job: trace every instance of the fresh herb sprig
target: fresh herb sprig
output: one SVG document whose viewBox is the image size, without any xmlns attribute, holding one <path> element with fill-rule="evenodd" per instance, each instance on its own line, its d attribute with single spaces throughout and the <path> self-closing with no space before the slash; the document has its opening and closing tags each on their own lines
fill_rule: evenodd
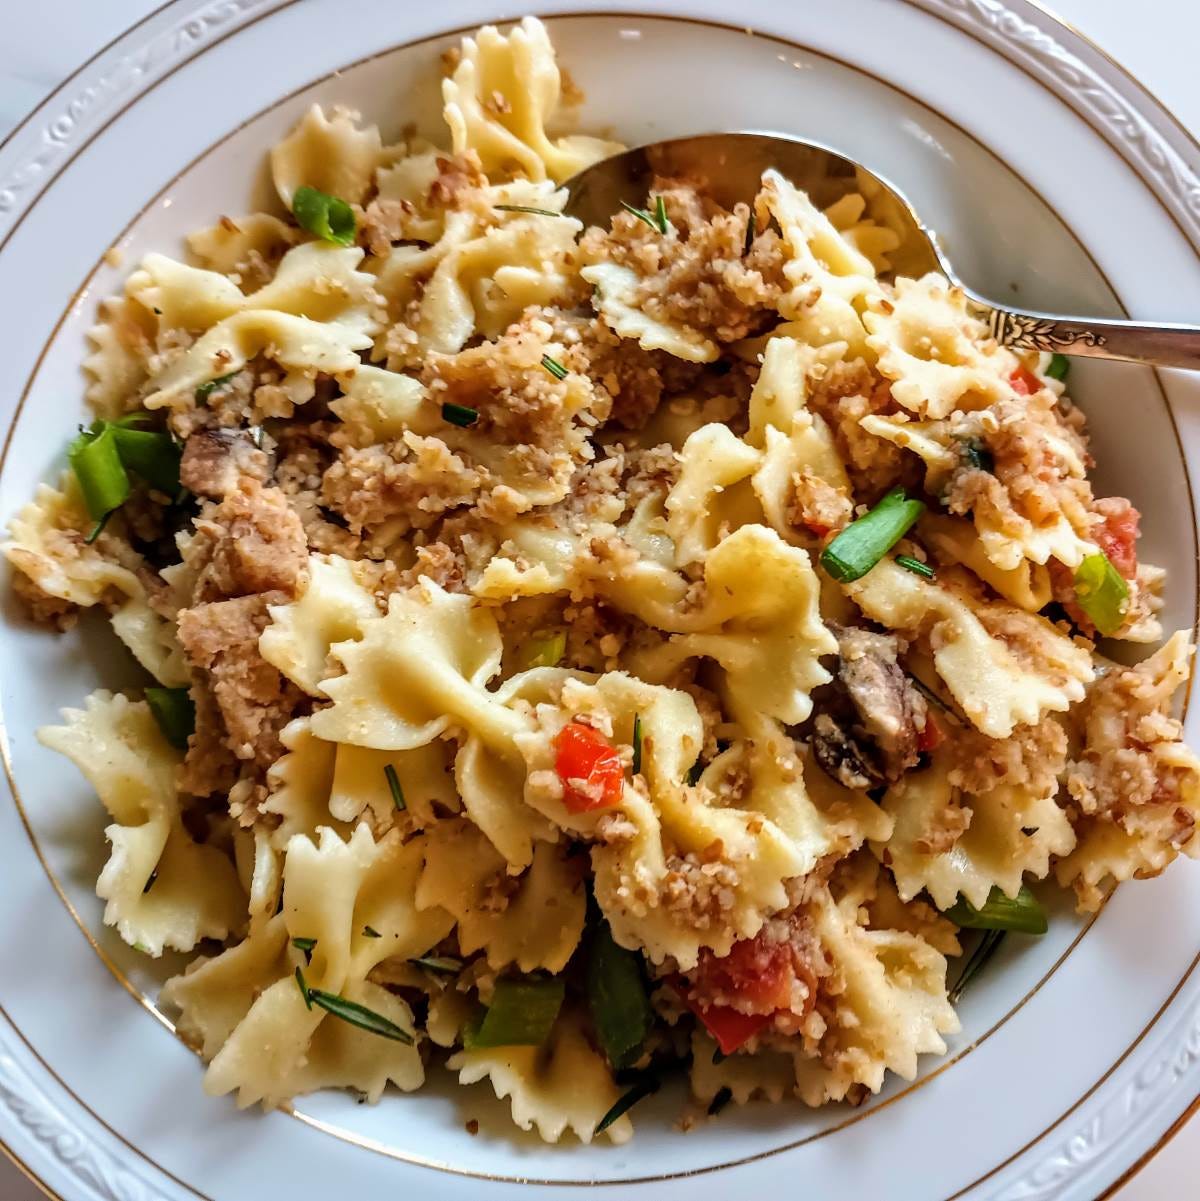
<svg viewBox="0 0 1200 1201">
<path fill-rule="evenodd" d="M 388 1039 L 410 1045 L 414 1042 L 413 1036 L 383 1015 L 369 1008 L 340 995 L 308 987 L 301 968 L 297 966 L 295 975 L 299 989 L 308 1009 L 315 1005 L 341 1020 L 366 1031 Z"/>
<path fill-rule="evenodd" d="M 656 198 L 654 213 L 636 207 L 623 200 L 621 202 L 622 207 L 628 212 L 645 223 L 657 232 L 665 236 L 670 231 L 670 224 L 663 196 L 659 194 Z"/>
</svg>

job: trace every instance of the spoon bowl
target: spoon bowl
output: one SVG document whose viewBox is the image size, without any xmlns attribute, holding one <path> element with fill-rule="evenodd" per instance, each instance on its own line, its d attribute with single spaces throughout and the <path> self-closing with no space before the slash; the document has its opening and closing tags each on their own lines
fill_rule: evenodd
<svg viewBox="0 0 1200 1201">
<path fill-rule="evenodd" d="M 932 229 L 924 224 L 901 189 L 856 161 L 820 143 L 770 133 L 736 132 L 706 134 L 644 145 L 601 160 L 568 180 L 565 212 L 587 224 L 606 224 L 623 203 L 641 207 L 657 179 L 686 178 L 724 208 L 754 201 L 763 171 L 774 167 L 824 210 L 852 192 L 867 198 L 873 218 L 896 234 L 900 244 L 888 254 L 892 275 L 916 277 L 938 270 L 964 292 L 970 310 L 987 324 L 993 337 L 1014 348 L 1128 361 L 1200 370 L 1200 328 L 1184 325 L 1070 317 L 998 304 L 975 292 L 959 278 Z"/>
</svg>

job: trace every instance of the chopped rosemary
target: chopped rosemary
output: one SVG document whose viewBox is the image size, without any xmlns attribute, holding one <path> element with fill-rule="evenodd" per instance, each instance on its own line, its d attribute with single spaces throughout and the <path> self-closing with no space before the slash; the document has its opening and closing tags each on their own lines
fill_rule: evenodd
<svg viewBox="0 0 1200 1201">
<path fill-rule="evenodd" d="M 455 974 L 462 969 L 463 965 L 461 960 L 448 956 L 423 956 L 409 959 L 410 963 L 436 973 L 449 974 Z"/>
<path fill-rule="evenodd" d="M 214 392 L 233 379 L 239 372 L 234 371 L 201 384 L 195 390 L 195 400 L 204 401 Z"/>
<path fill-rule="evenodd" d="M 686 777 L 687 784 L 691 786 L 696 786 L 706 766 L 699 757 L 688 771 Z"/>
<path fill-rule="evenodd" d="M 544 354 L 541 360 L 541 366 L 557 379 L 561 380 L 565 378 L 568 372 L 565 366 L 548 354 Z"/>
<path fill-rule="evenodd" d="M 157 866 L 151 873 L 146 882 L 143 889 L 143 895 L 148 894 L 158 880 L 158 871 Z"/>
<path fill-rule="evenodd" d="M 967 442 L 963 444 L 962 454 L 967 464 L 972 468 L 994 474 L 994 458 L 990 451 L 980 444 L 975 442 Z"/>
<path fill-rule="evenodd" d="M 995 954 L 1003 940 L 1006 932 L 1001 930 L 988 930 L 967 961 L 954 985 L 947 993 L 947 998 L 951 1004 L 957 1004 L 968 984 L 986 965 Z"/>
<path fill-rule="evenodd" d="M 363 936 L 372 939 L 378 939 L 383 936 L 370 925 L 364 925 L 363 932 Z"/>
<path fill-rule="evenodd" d="M 400 811 L 406 810 L 407 807 L 402 787 L 395 768 L 392 764 L 387 764 L 383 770 L 390 789 L 395 808 Z"/>
<path fill-rule="evenodd" d="M 935 571 L 927 564 L 907 555 L 896 555 L 895 562 L 899 565 L 916 574 L 928 579 L 935 579 Z"/>
<path fill-rule="evenodd" d="M 530 206 L 514 204 L 497 204 L 492 207 L 498 211 L 522 213 L 552 217 L 562 217 L 566 214 L 556 211 Z"/>
<path fill-rule="evenodd" d="M 622 200 L 621 204 L 624 209 L 662 235 L 667 235 L 670 225 L 662 195 L 657 195 L 654 213 L 638 208 Z"/>
<path fill-rule="evenodd" d="M 295 970 L 295 977 L 298 987 L 307 1009 L 311 1011 L 312 1007 L 312 1000 L 310 991 L 305 981 L 302 970 L 298 965 Z"/>
<path fill-rule="evenodd" d="M 312 954 L 318 941 L 316 938 L 304 937 L 295 937 L 291 941 L 292 946 L 301 951 L 305 955 L 306 964 L 311 964 Z"/>
<path fill-rule="evenodd" d="M 728 1086 L 724 1086 L 717 1091 L 707 1109 L 708 1116 L 716 1116 L 729 1102 L 732 1098 L 732 1094 L 731 1090 Z"/>
<path fill-rule="evenodd" d="M 444 402 L 441 407 L 442 418 L 447 422 L 462 428 L 470 427 L 478 421 L 479 413 L 475 409 L 450 402 Z"/>
<path fill-rule="evenodd" d="M 309 988 L 307 992 L 307 998 L 333 1016 L 368 1032 L 412 1046 L 413 1036 L 386 1017 L 365 1006 L 336 994 Z"/>
<path fill-rule="evenodd" d="M 657 1076 L 648 1073 L 624 1093 L 605 1114 L 595 1128 L 594 1134 L 598 1135 L 610 1126 L 639 1101 L 657 1092 L 660 1086 L 660 1081 Z"/>
<path fill-rule="evenodd" d="M 745 239 L 743 250 L 743 257 L 749 254 L 752 248 L 753 242 L 757 232 L 756 223 L 756 212 L 752 206 L 748 218 Z"/>
<path fill-rule="evenodd" d="M 643 729 L 639 713 L 634 719 L 632 737 L 632 756 L 631 769 L 633 775 L 639 775 L 642 769 L 643 745 Z"/>
</svg>

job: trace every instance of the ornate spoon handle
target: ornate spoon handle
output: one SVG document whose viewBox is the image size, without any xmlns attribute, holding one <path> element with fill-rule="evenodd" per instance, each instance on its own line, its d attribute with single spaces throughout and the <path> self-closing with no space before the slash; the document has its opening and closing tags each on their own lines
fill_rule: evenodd
<svg viewBox="0 0 1200 1201">
<path fill-rule="evenodd" d="M 1148 324 L 1093 318 L 1065 318 L 1049 314 L 1024 312 L 994 305 L 972 295 L 971 302 L 976 315 L 987 322 L 991 333 L 998 341 L 1013 348 L 1055 352 L 1071 355 L 1138 362 L 1152 365 L 1200 370 L 1200 328 L 1173 324 Z"/>
</svg>

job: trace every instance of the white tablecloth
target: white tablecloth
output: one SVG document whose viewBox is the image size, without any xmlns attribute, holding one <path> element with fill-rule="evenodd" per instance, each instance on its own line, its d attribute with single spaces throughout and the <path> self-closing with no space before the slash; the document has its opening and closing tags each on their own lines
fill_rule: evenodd
<svg viewBox="0 0 1200 1201">
<path fill-rule="evenodd" d="M 40 0 L 39 4 L 8 0 L 3 19 L 6 32 L 0 42 L 0 137 L 62 79 L 104 43 L 157 6 L 160 0 Z M 1197 76 L 1196 55 L 1200 40 L 1200 1 L 1191 0 L 1058 0 L 1049 6 L 1120 61 L 1194 132 L 1200 135 L 1200 83 Z M 1116 1195 L 1116 1201 L 1180 1201 L 1200 1194 L 1193 1166 L 1200 1157 L 1200 1119 L 1198 1115 L 1160 1154 Z M 37 1201 L 41 1194 L 0 1157 L 0 1201 Z"/>
</svg>

